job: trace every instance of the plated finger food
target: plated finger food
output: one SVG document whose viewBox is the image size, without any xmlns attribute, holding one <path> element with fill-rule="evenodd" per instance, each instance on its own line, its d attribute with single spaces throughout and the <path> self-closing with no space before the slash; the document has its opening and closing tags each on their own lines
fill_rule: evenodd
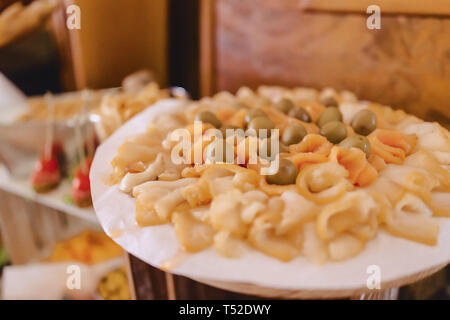
<svg viewBox="0 0 450 320">
<path fill-rule="evenodd" d="M 129 119 L 153 104 L 159 100 L 164 99 L 169 97 L 169 90 L 161 89 L 156 82 L 150 82 L 138 90 L 119 92 L 105 95 L 102 99 L 100 105 L 92 113 L 100 117 L 100 121 L 96 123 L 96 132 L 102 142 L 118 128 Z"/>
<path fill-rule="evenodd" d="M 98 140 L 104 140 L 113 132 L 125 122 L 157 101 L 169 97 L 170 89 L 161 89 L 152 79 L 151 73 L 147 71 L 141 71 L 128 77 L 124 81 L 124 86 L 122 90 L 109 90 L 85 91 L 54 96 L 48 93 L 45 97 L 35 97 L 28 100 L 28 110 L 15 120 L 24 123 L 45 121 L 45 144 L 30 179 L 31 185 L 36 192 L 41 193 L 51 191 L 58 187 L 64 178 L 68 178 L 72 185 L 71 193 L 64 198 L 66 202 L 82 207 L 88 207 L 92 203 L 90 191 L 89 171 L 93 155 L 98 144 Z M 68 120 L 67 125 L 74 127 L 75 135 L 79 135 L 74 144 L 68 139 L 54 142 L 55 128 L 55 123 L 63 123 Z M 95 134 L 91 128 L 90 120 L 94 122 Z M 76 157 L 72 157 L 74 153 L 72 149 L 76 149 Z"/>
<path fill-rule="evenodd" d="M 199 252 L 211 246 L 224 257 L 237 258 L 250 248 L 283 261 L 289 261 L 302 255 L 316 263 L 349 259 L 361 253 L 383 228 L 395 236 L 429 245 L 436 245 L 440 228 L 436 217 L 450 217 L 450 189 L 450 133 L 436 123 L 428 123 L 406 113 L 373 103 L 360 101 L 351 93 L 327 89 L 320 91 L 302 88 L 289 89 L 263 86 L 255 92 L 243 87 L 234 95 L 225 92 L 192 103 L 181 111 L 160 114 L 149 124 L 146 132 L 128 137 L 120 147 L 112 163 L 113 172 L 110 182 L 136 199 L 136 222 L 142 227 L 172 223 L 180 246 L 188 252 Z"/>
<path fill-rule="evenodd" d="M 62 179 L 62 168 L 60 163 L 58 160 L 58 156 L 57 151 L 52 151 L 52 152 L 49 158 L 44 155 L 42 155 L 37 164 L 31 176 L 31 183 L 32 187 L 36 192 L 41 193 L 49 191 L 57 187 Z"/>
<path fill-rule="evenodd" d="M 74 202 L 78 207 L 89 207 L 92 203 L 90 186 L 89 173 L 92 161 L 92 158 L 85 158 L 81 164 L 76 168 L 74 176 L 72 182 L 72 188 L 71 195 Z"/>
</svg>

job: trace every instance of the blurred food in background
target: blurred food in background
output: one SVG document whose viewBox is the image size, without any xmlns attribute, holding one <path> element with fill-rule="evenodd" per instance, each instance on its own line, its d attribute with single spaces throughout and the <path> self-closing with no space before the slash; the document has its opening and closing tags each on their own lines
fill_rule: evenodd
<svg viewBox="0 0 450 320">
<path fill-rule="evenodd" d="M 75 116 L 80 113 L 83 105 L 82 96 L 81 98 L 82 92 L 73 92 L 56 95 L 54 97 L 55 107 L 53 116 L 55 120 L 64 120 L 71 119 Z M 43 121 L 47 119 L 49 108 L 43 96 L 35 96 L 28 98 L 28 109 L 16 120 L 20 122 L 37 121 Z M 108 91 L 98 90 L 92 90 L 90 96 L 90 102 L 88 106 L 88 110 L 91 111 L 99 106 L 102 96 Z"/>
<path fill-rule="evenodd" d="M 125 269 L 126 268 L 122 267 L 106 274 L 100 281 L 97 288 L 99 294 L 102 299 L 107 300 L 130 300 L 130 293 L 128 281 Z"/>
<path fill-rule="evenodd" d="M 88 112 L 94 112 L 98 115 L 108 117 L 113 111 L 107 110 L 113 108 L 111 105 L 116 104 L 114 107 L 118 113 L 124 113 L 123 115 L 118 114 L 117 118 L 126 120 L 150 105 L 160 99 L 169 97 L 168 90 L 160 89 L 158 84 L 154 82 L 151 71 L 147 70 L 140 70 L 124 78 L 122 83 L 122 87 L 98 90 L 89 90 L 89 103 L 83 100 L 83 91 L 68 92 L 54 96 L 54 105 L 53 120 L 66 120 L 74 118 L 82 111 L 82 107 L 86 106 Z M 28 109 L 18 117 L 17 121 L 21 122 L 36 121 L 45 121 L 49 116 L 49 107 L 44 96 L 33 96 L 28 99 Z"/>
<path fill-rule="evenodd" d="M 99 116 L 99 121 L 95 123 L 96 131 L 101 141 L 105 140 L 109 136 L 124 123 L 132 117 L 158 101 L 169 97 L 169 91 L 166 89 L 160 89 L 157 83 L 153 82 L 148 84 L 137 92 L 128 92 L 124 91 L 116 94 L 105 95 L 101 102 L 100 106 L 92 113 Z"/>
<path fill-rule="evenodd" d="M 52 116 L 55 121 L 66 120 L 70 120 L 80 114 L 84 105 L 87 105 L 87 112 L 94 115 L 96 132 L 101 141 L 105 139 L 126 121 L 138 113 L 160 100 L 165 99 L 170 97 L 170 89 L 161 89 L 157 82 L 153 82 L 152 72 L 147 70 L 141 70 L 126 77 L 122 83 L 122 87 L 102 90 L 89 90 L 90 95 L 89 102 L 86 104 L 82 97 L 83 92 L 73 92 L 56 95 L 54 97 L 54 112 Z M 43 121 L 47 120 L 49 116 L 49 107 L 43 96 L 36 96 L 28 99 L 28 109 L 18 117 L 17 122 Z"/>
<path fill-rule="evenodd" d="M 121 87 L 101 90 L 86 90 L 55 95 L 36 96 L 24 100 L 24 105 L 19 107 L 8 105 L 2 107 L 5 112 L 15 109 L 16 117 L 11 117 L 11 121 L 0 123 L 0 157 L 12 178 L 18 182 L 27 179 L 26 183 L 38 193 L 45 193 L 55 204 L 63 201 L 67 204 L 85 208 L 90 207 L 91 203 L 89 180 L 89 164 L 99 143 L 103 141 L 125 122 L 138 113 L 151 106 L 158 101 L 172 96 L 181 99 L 188 98 L 183 88 L 163 89 L 153 80 L 153 71 L 142 69 L 126 77 Z M 50 145 L 53 151 L 57 145 L 59 152 L 47 152 Z M 67 183 L 71 184 L 71 190 L 66 190 Z M 4 94 L 9 95 L 9 88 Z M 62 155 L 65 161 L 60 161 Z"/>
<path fill-rule="evenodd" d="M 46 261 L 51 262 L 76 261 L 87 264 L 95 264 L 124 254 L 120 246 L 119 246 L 104 233 L 102 232 L 88 230 L 83 232 L 79 235 L 65 241 L 60 242 L 56 244 L 50 256 Z"/>
</svg>

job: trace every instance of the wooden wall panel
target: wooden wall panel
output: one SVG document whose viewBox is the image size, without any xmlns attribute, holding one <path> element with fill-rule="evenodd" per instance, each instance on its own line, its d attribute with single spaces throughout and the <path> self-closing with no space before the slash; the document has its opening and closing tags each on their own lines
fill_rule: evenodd
<svg viewBox="0 0 450 320">
<path fill-rule="evenodd" d="M 316 13 L 303 11 L 299 1 L 295 0 L 216 0 L 214 19 L 215 30 L 214 65 L 212 84 L 212 91 L 227 90 L 234 91 L 242 85 L 257 86 L 261 84 L 277 84 L 289 86 L 306 86 L 320 88 L 327 86 L 354 91 L 359 97 L 403 108 L 424 118 L 437 120 L 448 125 L 450 121 L 450 18 L 415 16 L 381 15 L 381 30 L 370 30 L 366 28 L 367 14 L 345 13 Z"/>
<path fill-rule="evenodd" d="M 93 88 L 103 88 L 120 86 L 122 79 L 129 74 L 143 68 L 147 68 L 153 71 L 157 80 L 162 86 L 166 86 L 168 82 L 168 0 L 64 0 L 65 5 L 75 4 L 79 6 L 81 11 L 81 30 L 70 30 L 69 32 L 74 59 L 76 84 L 78 89 L 86 87 Z"/>
</svg>

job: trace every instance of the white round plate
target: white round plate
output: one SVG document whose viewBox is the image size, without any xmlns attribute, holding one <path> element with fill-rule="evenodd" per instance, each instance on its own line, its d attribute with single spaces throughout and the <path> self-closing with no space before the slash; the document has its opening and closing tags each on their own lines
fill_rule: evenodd
<svg viewBox="0 0 450 320">
<path fill-rule="evenodd" d="M 374 269 L 379 270 L 382 284 L 393 285 L 396 280 L 414 278 L 414 276 L 447 264 L 450 260 L 450 219 L 439 218 L 440 227 L 439 240 L 437 246 L 428 246 L 392 236 L 381 230 L 376 238 L 368 243 L 364 251 L 354 258 L 341 262 L 329 262 L 320 266 L 313 264 L 302 257 L 286 263 L 265 255 L 255 250 L 250 250 L 238 259 L 230 259 L 222 257 L 210 248 L 199 253 L 190 255 L 170 272 L 211 283 L 240 283 L 280 290 L 290 290 L 352 292 L 367 288 L 366 284 Z M 184 103 L 176 100 L 165 100 L 144 111 L 129 121 L 118 130 L 97 149 L 90 176 L 94 208 L 100 222 L 106 233 L 127 251 L 142 260 L 156 267 L 161 267 L 162 263 L 177 254 L 179 246 L 171 224 L 140 228 L 135 222 L 135 199 L 119 191 L 118 186 L 108 186 L 104 183 L 112 170 L 110 164 L 119 147 L 127 136 L 145 131 L 146 127 L 153 118 L 160 113 L 182 110 Z"/>
</svg>

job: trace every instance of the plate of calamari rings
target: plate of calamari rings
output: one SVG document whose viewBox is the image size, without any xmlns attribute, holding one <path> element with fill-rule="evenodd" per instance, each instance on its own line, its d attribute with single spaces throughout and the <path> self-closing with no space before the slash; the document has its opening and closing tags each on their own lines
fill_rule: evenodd
<svg viewBox="0 0 450 320">
<path fill-rule="evenodd" d="M 196 101 L 161 101 L 129 121 L 99 147 L 93 163 L 91 173 L 94 207 L 105 231 L 126 250 L 156 267 L 233 290 L 233 285 L 242 284 L 287 292 L 327 292 L 330 297 L 367 290 L 368 270 L 380 269 L 382 287 L 404 284 L 446 265 L 450 257 L 450 133 L 438 123 L 426 122 L 401 110 L 371 102 L 358 100 L 351 92 L 327 88 L 323 90 L 262 86 L 254 91 L 244 86 L 234 94 L 224 92 Z M 258 293 L 241 287 L 234 291 Z"/>
</svg>

